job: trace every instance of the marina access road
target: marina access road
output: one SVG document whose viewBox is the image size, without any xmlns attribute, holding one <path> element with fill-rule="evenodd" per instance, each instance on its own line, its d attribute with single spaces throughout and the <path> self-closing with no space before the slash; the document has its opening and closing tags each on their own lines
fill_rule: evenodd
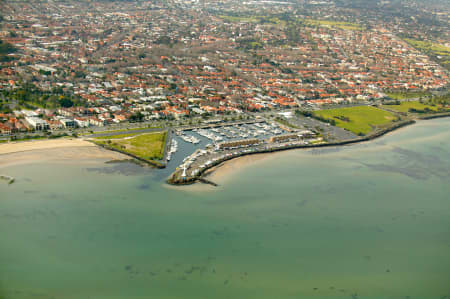
<svg viewBox="0 0 450 299">
<path fill-rule="evenodd" d="M 170 128 L 149 128 L 147 129 L 134 129 L 126 130 L 114 131 L 108 132 L 96 133 L 89 135 L 84 135 L 83 137 L 87 138 L 104 137 L 119 135 L 137 133 L 135 134 L 145 133 L 160 132 L 168 130 L 170 130 Z"/>
</svg>

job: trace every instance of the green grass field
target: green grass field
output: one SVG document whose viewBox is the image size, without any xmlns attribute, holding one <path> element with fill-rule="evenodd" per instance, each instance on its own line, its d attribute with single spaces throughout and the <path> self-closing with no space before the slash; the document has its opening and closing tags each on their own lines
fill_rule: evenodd
<svg viewBox="0 0 450 299">
<path fill-rule="evenodd" d="M 287 22 L 275 16 L 261 16 L 257 15 L 249 16 L 235 16 L 221 15 L 220 18 L 226 21 L 231 22 L 241 22 L 254 23 L 271 24 L 283 27 L 287 26 Z M 297 22 L 302 22 L 308 26 L 323 26 L 342 29 L 343 30 L 363 30 L 366 28 L 363 26 L 355 23 L 339 21 L 324 20 L 310 19 L 300 19 L 300 18 L 294 21 Z"/>
<path fill-rule="evenodd" d="M 167 133 L 165 132 L 158 132 L 154 133 L 145 133 L 137 135 L 133 137 L 129 134 L 125 134 L 123 138 L 116 138 L 116 136 L 112 136 L 108 138 L 96 139 L 95 142 L 101 144 L 126 152 L 147 160 L 161 160 L 163 157 Z"/>
<path fill-rule="evenodd" d="M 332 21 L 326 20 L 311 20 L 307 19 L 309 20 L 305 20 L 305 24 L 319 26 L 319 25 L 323 26 L 339 28 L 345 30 L 362 30 L 365 28 L 364 27 L 358 24 L 347 22 Z"/>
<path fill-rule="evenodd" d="M 223 15 L 219 17 L 230 22 L 247 22 L 254 23 L 259 22 L 259 17 L 257 16 L 231 16 Z"/>
<path fill-rule="evenodd" d="M 400 103 L 400 105 L 384 105 L 385 108 L 401 112 L 407 113 L 410 109 L 423 110 L 427 108 L 433 111 L 437 111 L 439 107 L 423 104 L 418 101 L 405 101 Z"/>
<path fill-rule="evenodd" d="M 359 135 L 366 135 L 377 127 L 381 127 L 390 123 L 397 118 L 395 114 L 370 106 L 359 106 L 355 107 L 334 109 L 315 111 L 313 115 L 329 120 L 334 120 L 336 125 L 337 126 L 345 129 Z"/>
<path fill-rule="evenodd" d="M 450 47 L 437 43 L 430 42 L 426 41 L 422 41 L 408 38 L 404 38 L 405 41 L 412 46 L 422 52 L 428 55 L 435 56 L 440 64 L 449 70 L 450 70 Z"/>
<path fill-rule="evenodd" d="M 447 47 L 443 45 L 436 43 L 405 38 L 405 41 L 414 47 L 422 51 L 427 52 L 431 52 L 435 54 L 436 55 L 446 56 L 450 56 L 450 47 Z"/>
<path fill-rule="evenodd" d="M 391 98 L 391 99 L 398 100 L 408 99 L 415 98 L 431 96 L 432 94 L 429 92 L 425 92 L 420 91 L 416 92 L 388 92 L 385 94 Z"/>
</svg>

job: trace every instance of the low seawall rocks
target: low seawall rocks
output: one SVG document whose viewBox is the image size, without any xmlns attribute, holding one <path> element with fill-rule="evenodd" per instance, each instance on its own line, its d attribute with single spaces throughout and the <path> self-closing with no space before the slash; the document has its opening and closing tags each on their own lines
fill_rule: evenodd
<svg viewBox="0 0 450 299">
<path fill-rule="evenodd" d="M 420 120 L 426 120 L 438 118 L 450 117 L 450 112 L 448 113 L 443 113 L 431 115 L 423 116 L 424 117 L 419 117 Z"/>
</svg>

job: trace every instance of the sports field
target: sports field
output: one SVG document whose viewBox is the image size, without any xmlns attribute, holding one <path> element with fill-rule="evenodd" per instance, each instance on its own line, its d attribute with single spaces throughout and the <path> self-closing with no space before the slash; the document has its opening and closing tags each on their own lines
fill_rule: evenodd
<svg viewBox="0 0 450 299">
<path fill-rule="evenodd" d="M 337 126 L 345 129 L 359 135 L 365 135 L 375 129 L 388 124 L 397 118 L 394 113 L 393 113 L 369 106 L 357 106 L 359 107 L 354 107 L 334 109 L 315 111 L 314 116 L 330 121 Z"/>
<path fill-rule="evenodd" d="M 161 160 L 163 157 L 166 138 L 167 132 L 157 132 L 155 133 L 148 133 L 140 134 L 135 136 L 132 134 L 125 134 L 121 136 L 101 137 L 96 139 L 95 142 L 99 144 L 105 145 L 136 156 L 148 160 Z"/>
<path fill-rule="evenodd" d="M 406 101 L 402 102 L 398 105 L 384 105 L 385 108 L 397 111 L 406 113 L 409 112 L 409 109 L 414 109 L 419 111 L 423 111 L 427 108 L 432 111 L 436 111 L 439 109 L 435 106 L 433 106 L 421 103 L 418 101 Z"/>
</svg>

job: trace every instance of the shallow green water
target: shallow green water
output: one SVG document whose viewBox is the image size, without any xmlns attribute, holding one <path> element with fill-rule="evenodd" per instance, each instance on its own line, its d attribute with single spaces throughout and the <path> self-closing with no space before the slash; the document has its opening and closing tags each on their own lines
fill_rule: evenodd
<svg viewBox="0 0 450 299">
<path fill-rule="evenodd" d="M 127 164 L 111 165 L 96 161 L 76 161 L 72 163 L 34 164 L 4 168 L 1 172 L 18 178 L 13 185 L 0 184 L 0 298 L 57 298 L 307 298 L 313 296 L 317 298 L 439 298 L 450 295 L 450 119 L 425 121 L 372 142 L 336 149 L 284 152 L 241 169 L 214 192 L 196 192 L 175 190 L 165 187 L 162 173 Z"/>
</svg>

